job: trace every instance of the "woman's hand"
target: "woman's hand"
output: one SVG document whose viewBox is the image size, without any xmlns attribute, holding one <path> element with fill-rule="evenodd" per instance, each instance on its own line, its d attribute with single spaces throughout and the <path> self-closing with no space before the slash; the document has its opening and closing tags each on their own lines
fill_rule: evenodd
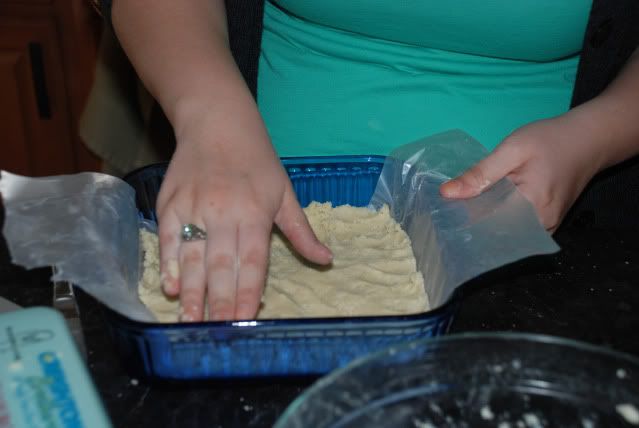
<svg viewBox="0 0 639 428">
<path fill-rule="evenodd" d="M 541 222 L 547 230 L 554 232 L 560 224 L 567 212 L 591 178 L 604 166 L 601 154 L 601 142 L 591 130 L 592 119 L 578 111 L 571 111 L 559 117 L 535 122 L 518 129 L 504 140 L 491 154 L 458 177 L 443 184 L 440 190 L 443 197 L 464 199 L 477 196 L 502 178 L 507 177 L 514 182 L 518 189 L 533 205 Z"/>
<path fill-rule="evenodd" d="M 479 194 L 504 176 L 510 178 L 524 195 L 532 202 L 543 225 L 549 230 L 554 232 L 575 200 L 591 178 L 599 171 L 631 157 L 639 154 L 639 96 L 639 47 L 616 78 L 602 94 L 558 117 L 532 123 L 517 130 L 502 142 L 490 155 L 459 177 L 443 184 L 440 190 L 442 195 L 449 198 L 469 198 Z"/>
<path fill-rule="evenodd" d="M 168 0 L 117 1 L 113 2 L 112 19 L 118 38 L 145 85 L 158 101 L 175 130 L 177 147 L 161 188 L 156 207 L 159 223 L 161 272 L 165 293 L 180 296 L 183 321 L 203 320 L 206 294 L 210 320 L 251 319 L 257 314 L 265 278 L 272 225 L 276 224 L 302 256 L 318 264 L 330 263 L 331 253 L 315 237 L 297 201 L 287 176 L 274 152 L 255 102 L 232 57 L 229 47 L 224 0 L 194 0 L 183 2 Z M 193 223 L 207 232 L 206 241 L 181 242 L 182 225 Z"/>
<path fill-rule="evenodd" d="M 300 254 L 311 261 L 320 264 L 331 263 L 331 252 L 318 241 L 297 201 L 290 182 L 274 152 L 261 122 L 239 127 L 228 124 L 228 130 L 221 134 L 219 121 L 206 114 L 196 114 L 176 133 L 178 144 L 159 194 L 157 206 L 163 288 L 168 295 L 179 295 L 182 309 L 181 321 L 198 321 L 203 319 L 205 293 L 207 297 L 209 320 L 251 319 L 258 311 L 267 269 L 271 230 L 274 223 L 279 227 Z M 191 222 L 207 232 L 207 240 L 181 242 L 181 226 Z"/>
</svg>

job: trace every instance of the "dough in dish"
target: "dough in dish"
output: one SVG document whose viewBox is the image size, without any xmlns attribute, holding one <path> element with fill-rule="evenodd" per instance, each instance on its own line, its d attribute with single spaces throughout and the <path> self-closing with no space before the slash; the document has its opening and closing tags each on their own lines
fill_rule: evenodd
<svg viewBox="0 0 639 428">
<path fill-rule="evenodd" d="M 429 306 L 422 275 L 417 269 L 409 238 L 397 222 L 391 218 L 387 205 L 378 211 L 344 205 L 333 208 L 329 203 L 313 203 L 304 210 L 317 237 L 332 250 L 334 256 L 332 265 L 325 267 L 314 265 L 303 260 L 292 248 L 286 239 L 278 232 L 273 232 L 267 281 L 258 318 L 293 318 L 412 314 L 428 310 Z M 141 230 L 141 245 L 145 255 L 144 272 L 138 288 L 140 298 L 161 322 L 173 322 L 178 319 L 179 301 L 165 297 L 160 286 L 157 236 L 150 232 Z"/>
<path fill-rule="evenodd" d="M 140 299 L 160 322 L 178 322 L 180 306 L 178 298 L 170 298 L 163 293 L 161 285 L 159 249 L 159 242 L 158 235 L 145 229 L 140 229 L 140 249 L 144 257 L 143 266 L 143 272 L 138 284 L 138 294 Z"/>
</svg>

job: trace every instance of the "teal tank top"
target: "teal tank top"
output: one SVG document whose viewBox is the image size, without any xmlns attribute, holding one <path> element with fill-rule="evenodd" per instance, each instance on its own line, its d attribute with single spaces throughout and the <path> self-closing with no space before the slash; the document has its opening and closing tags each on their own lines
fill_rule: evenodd
<svg viewBox="0 0 639 428">
<path fill-rule="evenodd" d="M 491 150 L 516 128 L 533 121 L 561 114 L 569 108 L 580 52 L 592 0 L 453 0 L 449 1 L 411 0 L 266 0 L 262 46 L 258 76 L 258 105 L 279 156 L 359 154 L 387 154 L 395 147 L 448 129 L 463 129 Z"/>
</svg>

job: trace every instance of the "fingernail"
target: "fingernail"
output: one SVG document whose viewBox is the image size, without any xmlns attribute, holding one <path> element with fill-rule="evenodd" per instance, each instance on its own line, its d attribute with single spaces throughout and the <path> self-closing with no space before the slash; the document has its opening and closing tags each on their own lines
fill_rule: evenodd
<svg viewBox="0 0 639 428">
<path fill-rule="evenodd" d="M 444 189 L 443 187 L 444 195 L 450 197 L 454 197 L 458 196 L 461 191 L 462 187 L 462 185 L 459 181 L 453 180 L 444 184 Z"/>
<path fill-rule="evenodd" d="M 166 294 L 172 295 L 176 293 L 176 288 L 175 282 L 171 280 L 168 276 L 163 273 L 162 273 L 160 277 L 160 281 L 163 289 Z"/>
<path fill-rule="evenodd" d="M 167 269 L 168 273 L 172 278 L 176 278 L 176 280 L 179 276 L 179 268 L 178 261 L 175 259 L 169 259 L 167 263 Z"/>
</svg>

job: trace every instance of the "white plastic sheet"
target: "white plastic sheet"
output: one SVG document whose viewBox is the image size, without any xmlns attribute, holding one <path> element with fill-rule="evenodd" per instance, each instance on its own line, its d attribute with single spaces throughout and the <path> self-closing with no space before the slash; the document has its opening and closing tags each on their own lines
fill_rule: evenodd
<svg viewBox="0 0 639 428">
<path fill-rule="evenodd" d="M 411 239 L 418 268 L 424 276 L 426 289 L 432 308 L 443 304 L 458 286 L 480 274 L 529 256 L 555 252 L 560 249 L 540 223 L 532 205 L 508 179 L 502 179 L 491 188 L 477 197 L 465 200 L 449 200 L 440 196 L 439 189 L 442 183 L 457 176 L 486 156 L 488 152 L 480 143 L 462 131 L 454 130 L 432 136 L 400 147 L 391 153 L 387 158 L 371 202 L 372 207 L 377 208 L 385 204 L 390 205 L 393 218 L 400 223 Z"/>
<path fill-rule="evenodd" d="M 505 179 L 478 197 L 461 201 L 446 200 L 438 194 L 441 183 L 458 175 L 487 154 L 482 145 L 461 131 L 450 131 L 400 147 L 388 156 L 370 205 L 375 208 L 388 204 L 394 217 L 403 227 L 411 239 L 418 266 L 423 274 L 432 307 L 442 305 L 459 285 L 485 272 L 528 256 L 558 251 L 558 247 L 539 222 L 531 204 L 519 193 L 511 182 Z M 30 268 L 56 265 L 58 272 L 55 279 L 73 283 L 121 314 L 140 321 L 153 321 L 153 317 L 139 300 L 136 291 L 139 272 L 139 222 L 133 189 L 122 180 L 104 174 L 92 173 L 41 178 L 26 178 L 2 171 L 0 186 L 6 213 L 3 231 L 14 263 Z"/>
</svg>

